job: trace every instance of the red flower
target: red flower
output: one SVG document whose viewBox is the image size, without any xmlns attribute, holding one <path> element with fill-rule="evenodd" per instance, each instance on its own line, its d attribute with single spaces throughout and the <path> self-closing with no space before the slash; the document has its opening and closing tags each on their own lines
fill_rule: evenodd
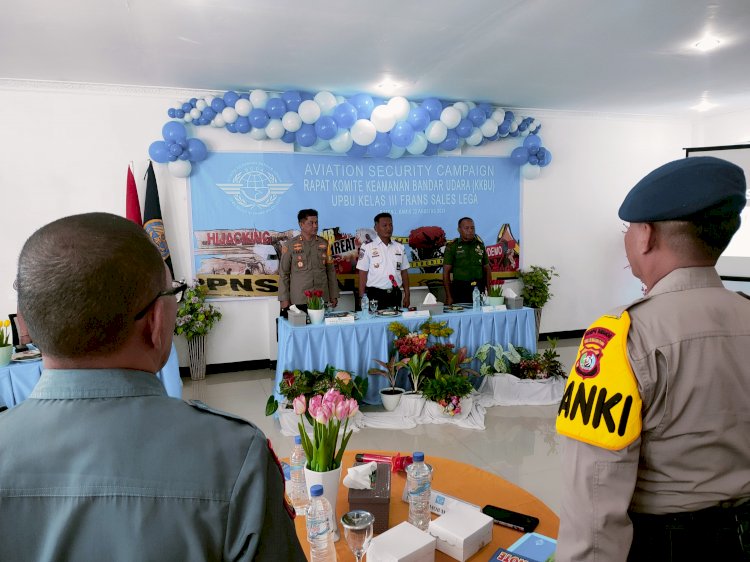
<svg viewBox="0 0 750 562">
<path fill-rule="evenodd" d="M 304 293 L 305 296 L 309 298 L 310 297 L 312 296 L 312 292 L 309 290 L 305 290 Z"/>
<path fill-rule="evenodd" d="M 394 275 L 389 275 L 389 278 L 394 288 L 398 288 L 398 285 L 395 279 Z"/>
<path fill-rule="evenodd" d="M 313 296 L 318 297 L 322 297 L 323 295 L 323 291 L 321 290 L 313 290 L 312 293 Z M 309 296 L 308 294 L 307 296 Z"/>
</svg>

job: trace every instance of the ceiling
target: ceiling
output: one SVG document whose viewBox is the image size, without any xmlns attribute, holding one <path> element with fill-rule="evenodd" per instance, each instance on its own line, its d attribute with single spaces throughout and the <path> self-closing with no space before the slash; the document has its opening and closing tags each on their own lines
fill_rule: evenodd
<svg viewBox="0 0 750 562">
<path fill-rule="evenodd" d="M 5 0 L 0 25 L 0 78 L 214 90 L 263 88 L 267 90 L 304 89 L 313 92 L 328 90 L 345 96 L 363 91 L 386 98 L 399 94 L 416 101 L 433 95 L 446 99 L 484 101 L 507 107 L 632 114 L 693 116 L 693 107 L 704 99 L 717 105 L 709 112 L 720 113 L 750 109 L 750 8 L 749 0 L 471 0 L 370 0 L 113 0 Z M 693 46 L 707 34 L 721 39 L 718 49 L 702 53 Z M 392 89 L 378 87 L 387 81 L 399 84 Z"/>
</svg>

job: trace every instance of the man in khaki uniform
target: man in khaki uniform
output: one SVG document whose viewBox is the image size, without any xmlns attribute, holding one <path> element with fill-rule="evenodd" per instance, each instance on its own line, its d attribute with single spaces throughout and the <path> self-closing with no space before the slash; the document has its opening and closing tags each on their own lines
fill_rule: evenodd
<svg viewBox="0 0 750 562">
<path fill-rule="evenodd" d="M 330 302 L 333 307 L 337 305 L 339 293 L 337 279 L 328 241 L 318 235 L 318 212 L 313 209 L 304 209 L 297 213 L 301 234 L 285 242 L 282 246 L 279 275 L 279 300 L 282 311 L 286 310 L 292 303 L 306 311 L 307 301 L 304 290 L 323 290 L 323 301 Z"/>
<path fill-rule="evenodd" d="M 563 435 L 561 520 L 556 561 L 593 561 L 750 560 L 750 300 L 724 288 L 714 266 L 740 225 L 740 213 L 746 203 L 744 174 L 738 166 L 717 158 L 695 157 L 668 163 L 645 177 L 629 192 L 618 213 L 626 223 L 625 251 L 633 273 L 646 287 L 645 297 L 598 320 L 586 331 L 559 407 L 556 429 Z"/>
</svg>

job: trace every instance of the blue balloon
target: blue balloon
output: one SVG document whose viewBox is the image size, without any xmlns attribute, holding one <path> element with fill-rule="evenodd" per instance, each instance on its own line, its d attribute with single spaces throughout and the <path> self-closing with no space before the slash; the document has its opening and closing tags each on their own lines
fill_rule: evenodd
<svg viewBox="0 0 750 562">
<path fill-rule="evenodd" d="M 529 155 L 528 163 L 532 165 L 537 165 L 539 164 L 539 160 L 537 156 L 535 155 Z"/>
<path fill-rule="evenodd" d="M 204 143 L 200 139 L 194 138 L 190 138 L 188 141 L 188 147 L 187 151 L 189 155 L 189 160 L 193 162 L 198 162 L 204 160 L 207 156 L 207 149 Z"/>
<path fill-rule="evenodd" d="M 192 107 L 189 103 L 186 102 L 182 104 L 181 108 L 185 113 L 189 113 L 191 111 Z"/>
<path fill-rule="evenodd" d="M 319 139 L 330 140 L 338 133 L 338 127 L 333 117 L 327 115 L 323 115 L 314 124 L 315 131 Z"/>
<path fill-rule="evenodd" d="M 317 140 L 317 135 L 314 126 L 310 124 L 304 123 L 296 133 L 296 140 L 299 145 L 303 147 L 309 147 L 313 145 Z"/>
<path fill-rule="evenodd" d="M 538 151 L 536 154 L 537 158 L 541 161 L 543 161 L 547 152 L 547 149 L 543 147 L 539 147 Z"/>
<path fill-rule="evenodd" d="M 188 142 L 187 138 L 178 141 L 178 143 L 183 149 L 184 150 L 188 148 Z"/>
<path fill-rule="evenodd" d="M 286 112 L 286 104 L 283 99 L 279 98 L 269 98 L 266 104 L 266 111 L 270 118 L 277 119 L 281 119 Z"/>
<path fill-rule="evenodd" d="M 187 135 L 184 125 L 180 122 L 176 121 L 169 121 L 162 127 L 162 135 L 165 141 L 169 141 L 178 142 L 185 139 Z"/>
<path fill-rule="evenodd" d="M 176 111 L 174 108 L 170 108 L 168 111 L 168 116 L 171 118 L 175 118 L 176 116 Z"/>
<path fill-rule="evenodd" d="M 425 150 L 423 153 L 424 156 L 432 156 L 436 154 L 437 154 L 439 145 L 434 143 L 428 142 Z"/>
<path fill-rule="evenodd" d="M 244 99 L 249 100 L 249 93 L 241 93 L 239 96 L 240 99 Z"/>
<path fill-rule="evenodd" d="M 485 114 L 484 110 L 477 106 L 471 109 L 468 113 L 468 119 L 472 122 L 474 126 L 479 127 L 486 121 L 487 117 Z"/>
<path fill-rule="evenodd" d="M 350 98 L 349 102 L 356 108 L 359 119 L 369 119 L 374 108 L 374 102 L 372 97 L 366 94 L 356 94 Z"/>
<path fill-rule="evenodd" d="M 374 107 L 376 107 L 380 105 L 385 105 L 386 103 L 385 99 L 380 97 L 378 97 L 372 96 Z"/>
<path fill-rule="evenodd" d="M 470 136 L 472 132 L 474 125 L 468 118 L 463 118 L 456 127 L 455 130 L 458 136 L 462 138 L 466 138 Z"/>
<path fill-rule="evenodd" d="M 189 158 L 189 154 L 187 151 L 183 151 L 177 158 L 178 158 L 181 160 L 188 160 Z"/>
<path fill-rule="evenodd" d="M 197 99 L 198 98 L 193 97 L 194 98 L 190 98 L 189 102 L 193 109 L 194 108 L 196 107 Z"/>
<path fill-rule="evenodd" d="M 546 167 L 550 163 L 552 159 L 552 155 L 550 151 L 546 149 L 545 153 L 544 158 L 540 160 L 539 165 L 541 167 Z"/>
<path fill-rule="evenodd" d="M 214 99 L 213 99 L 211 104 L 211 108 L 217 113 L 220 113 L 226 106 L 226 105 L 223 99 L 218 97 Z"/>
<path fill-rule="evenodd" d="M 160 140 L 152 143 L 149 147 L 148 153 L 150 158 L 154 161 L 158 163 L 165 163 L 169 161 L 169 157 L 170 153 L 167 143 L 164 141 Z"/>
<path fill-rule="evenodd" d="M 314 100 L 314 95 L 311 93 L 306 91 L 302 91 L 301 93 L 300 91 L 301 101 Z"/>
<path fill-rule="evenodd" d="M 374 157 L 385 157 L 390 153 L 392 145 L 391 140 L 388 133 L 378 132 L 375 139 L 367 148 L 367 155 Z"/>
<path fill-rule="evenodd" d="M 495 141 L 499 139 L 500 137 L 500 136 L 499 132 L 496 132 L 496 133 L 489 137 L 486 137 L 484 138 L 488 141 Z"/>
<path fill-rule="evenodd" d="M 231 133 L 237 133 L 237 130 L 234 123 L 227 123 L 225 126 L 226 129 Z"/>
<path fill-rule="evenodd" d="M 485 115 L 486 119 L 487 118 L 491 117 L 494 110 L 490 104 L 484 102 L 477 105 L 477 107 L 483 111 Z"/>
<path fill-rule="evenodd" d="M 281 138 L 282 141 L 288 144 L 292 144 L 295 142 L 296 134 L 295 132 L 287 131 L 286 130 L 284 134 Z"/>
<path fill-rule="evenodd" d="M 428 110 L 423 107 L 417 107 L 411 109 L 407 118 L 407 122 L 411 125 L 414 131 L 424 131 L 430 122 L 430 114 Z"/>
<path fill-rule="evenodd" d="M 183 147 L 176 143 L 173 143 L 168 145 L 170 153 L 176 156 L 178 156 L 184 151 Z"/>
<path fill-rule="evenodd" d="M 528 124 L 525 122 L 521 122 L 518 127 L 518 131 L 524 131 L 528 128 Z"/>
<path fill-rule="evenodd" d="M 520 133 L 517 129 L 516 131 L 509 132 L 509 136 L 514 137 L 518 137 Z"/>
<path fill-rule="evenodd" d="M 427 98 L 421 103 L 421 107 L 428 111 L 430 120 L 439 120 L 443 109 L 442 104 L 439 99 L 433 97 Z"/>
<path fill-rule="evenodd" d="M 223 98 L 224 103 L 229 107 L 234 107 L 235 103 L 240 99 L 239 95 L 233 91 L 228 91 L 224 93 Z"/>
<path fill-rule="evenodd" d="M 201 126 L 206 125 L 211 121 L 205 118 L 206 117 L 201 116 L 197 121 L 193 121 L 193 123 Z"/>
<path fill-rule="evenodd" d="M 365 155 L 367 151 L 367 147 L 360 145 L 356 143 L 352 143 L 352 146 L 348 152 L 347 150 L 347 155 L 355 157 L 361 157 Z"/>
<path fill-rule="evenodd" d="M 170 154 L 168 156 L 168 160 L 171 161 L 175 161 L 179 158 L 177 156 Z"/>
<path fill-rule="evenodd" d="M 528 149 L 531 154 L 535 154 L 538 150 L 542 143 L 541 138 L 536 135 L 530 134 L 524 139 L 523 146 Z M 519 128 L 520 131 L 520 125 Z"/>
<path fill-rule="evenodd" d="M 251 125 L 249 120 L 247 116 L 239 116 L 234 123 L 234 126 L 237 132 L 245 134 L 251 131 Z"/>
<path fill-rule="evenodd" d="M 536 128 L 531 132 L 534 134 L 538 134 L 543 125 L 540 124 L 536 126 Z"/>
<path fill-rule="evenodd" d="M 175 111 L 176 117 L 181 119 L 184 117 L 185 113 L 182 109 L 178 109 Z"/>
<path fill-rule="evenodd" d="M 303 101 L 300 92 L 295 90 L 289 90 L 291 91 L 286 91 L 281 94 L 281 98 L 285 103 L 287 107 L 288 111 L 296 112 L 298 109 L 301 102 Z"/>
<path fill-rule="evenodd" d="M 513 164 L 520 167 L 528 162 L 529 155 L 528 151 L 525 147 L 521 146 L 514 149 L 512 152 L 510 157 Z"/>
<path fill-rule="evenodd" d="M 500 125 L 498 129 L 498 133 L 501 135 L 507 135 L 510 129 L 510 125 L 507 121 L 503 121 Z"/>
<path fill-rule="evenodd" d="M 399 147 L 407 147 L 414 140 L 415 131 L 411 124 L 407 121 L 401 121 L 396 123 L 389 133 L 392 144 Z"/>
<path fill-rule="evenodd" d="M 210 122 L 216 116 L 217 112 L 212 109 L 214 108 L 210 107 L 206 107 L 202 112 L 202 116 Z"/>
<path fill-rule="evenodd" d="M 267 113 L 263 109 L 257 108 L 253 108 L 248 116 L 250 124 L 255 128 L 265 128 L 268 123 L 270 119 Z"/>
<path fill-rule="evenodd" d="M 345 128 L 352 128 L 358 117 L 358 113 L 356 107 L 350 103 L 344 102 L 336 106 L 333 111 L 332 116 L 338 127 Z"/>
<path fill-rule="evenodd" d="M 504 120 L 507 121 L 512 122 L 514 119 L 514 114 L 512 111 L 506 110 L 504 117 Z"/>
<path fill-rule="evenodd" d="M 456 129 L 449 129 L 446 137 L 444 141 L 439 145 L 442 150 L 449 151 L 455 150 L 459 144 L 459 138 L 455 130 Z"/>
</svg>

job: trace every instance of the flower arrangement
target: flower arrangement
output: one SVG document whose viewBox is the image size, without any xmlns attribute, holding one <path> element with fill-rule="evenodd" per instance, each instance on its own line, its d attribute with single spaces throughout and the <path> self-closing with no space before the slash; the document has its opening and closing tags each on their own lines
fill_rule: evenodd
<svg viewBox="0 0 750 562">
<path fill-rule="evenodd" d="M 407 357 L 423 353 L 427 347 L 427 340 L 428 336 L 426 334 L 415 332 L 411 332 L 397 339 L 393 343 L 394 347 L 401 357 Z"/>
<path fill-rule="evenodd" d="M 462 412 L 461 399 L 469 395 L 473 390 L 473 386 L 466 376 L 454 374 L 442 374 L 438 368 L 435 378 L 426 380 L 423 389 L 423 395 L 426 399 L 434 401 L 442 407 L 445 414 L 452 416 L 458 415 Z"/>
<path fill-rule="evenodd" d="M 304 294 L 307 299 L 307 306 L 309 310 L 319 310 L 323 309 L 323 299 L 322 301 L 323 294 L 322 290 L 314 289 L 316 290 L 305 290 Z"/>
<path fill-rule="evenodd" d="M 178 308 L 174 332 L 178 335 L 183 334 L 189 340 L 197 336 L 206 335 L 221 318 L 222 314 L 217 308 L 206 302 L 208 288 L 204 285 L 195 282 L 186 289 L 183 299 Z"/>
<path fill-rule="evenodd" d="M 488 297 L 503 297 L 503 280 L 493 280 L 487 289 L 487 293 Z"/>
<path fill-rule="evenodd" d="M 556 349 L 557 339 L 548 339 L 550 347 L 541 353 L 532 353 L 526 349 L 520 346 L 516 349 L 521 359 L 516 363 L 510 363 L 510 373 L 522 379 L 528 379 L 541 380 L 553 377 L 567 377 L 565 369 L 559 359 L 559 355 Z"/>
<path fill-rule="evenodd" d="M 285 399 L 288 404 L 293 404 L 293 400 L 303 395 L 308 403 L 315 395 L 322 395 L 332 389 L 337 391 L 346 398 L 354 398 L 357 402 L 361 402 L 368 389 L 368 379 L 364 377 L 355 377 L 349 372 L 329 365 L 322 371 L 312 371 L 304 370 L 284 371 L 279 387 L 279 392 Z M 273 393 L 268 399 L 265 412 L 267 416 L 275 413 L 279 405 Z M 312 422 L 312 417 L 308 420 Z"/>
<path fill-rule="evenodd" d="M 12 345 L 12 339 L 10 333 L 10 319 L 6 319 L 0 323 L 0 347 L 7 347 Z"/>
<path fill-rule="evenodd" d="M 311 397 L 309 403 L 305 395 L 298 396 L 292 401 L 294 412 L 301 417 L 298 426 L 309 469 L 316 472 L 324 472 L 340 468 L 342 457 L 353 431 L 347 432 L 349 420 L 360 410 L 357 400 L 353 398 L 347 398 L 335 388 L 331 388 L 322 395 L 318 394 Z M 313 435 L 312 440 L 305 431 L 302 416 L 306 416 L 312 419 Z M 338 441 L 342 422 L 344 426 L 340 446 Z"/>
</svg>

